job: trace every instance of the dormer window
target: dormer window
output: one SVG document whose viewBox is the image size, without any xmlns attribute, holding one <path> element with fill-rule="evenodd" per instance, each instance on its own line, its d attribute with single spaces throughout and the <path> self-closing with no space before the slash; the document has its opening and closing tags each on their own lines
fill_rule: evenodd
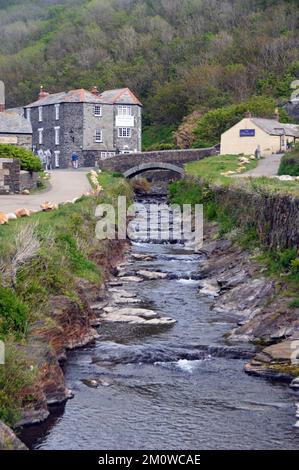
<svg viewBox="0 0 299 470">
<path fill-rule="evenodd" d="M 39 107 L 38 110 L 39 122 L 42 122 L 43 120 L 43 107 Z"/>
<path fill-rule="evenodd" d="M 94 116 L 98 117 L 102 117 L 102 106 L 100 105 L 95 105 L 94 108 Z"/>
</svg>

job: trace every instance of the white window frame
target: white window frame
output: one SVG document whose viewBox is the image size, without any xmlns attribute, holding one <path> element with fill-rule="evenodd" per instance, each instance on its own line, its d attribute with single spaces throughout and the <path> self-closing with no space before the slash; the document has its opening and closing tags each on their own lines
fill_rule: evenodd
<svg viewBox="0 0 299 470">
<path fill-rule="evenodd" d="M 30 108 L 26 108 L 26 118 L 30 123 L 31 119 L 31 110 Z"/>
<path fill-rule="evenodd" d="M 60 104 L 55 104 L 55 120 L 59 120 L 60 118 Z"/>
<path fill-rule="evenodd" d="M 38 118 L 39 122 L 42 122 L 43 120 L 43 108 L 41 105 L 38 109 Z"/>
<path fill-rule="evenodd" d="M 127 105 L 119 105 L 117 109 L 118 116 L 132 116 L 132 107 Z"/>
<path fill-rule="evenodd" d="M 95 132 L 95 143 L 102 143 L 103 141 L 103 130 L 101 129 L 96 129 Z"/>
<path fill-rule="evenodd" d="M 96 117 L 102 117 L 102 105 L 95 104 L 93 110 L 95 118 Z"/>
<path fill-rule="evenodd" d="M 132 136 L 132 129 L 129 127 L 119 127 L 118 130 L 118 137 L 121 138 L 131 138 Z"/>
<path fill-rule="evenodd" d="M 59 150 L 55 150 L 54 153 L 54 160 L 55 168 L 59 168 L 60 166 L 60 152 Z"/>
<path fill-rule="evenodd" d="M 54 127 L 55 139 L 55 145 L 60 145 L 60 126 L 56 126 L 58 127 Z"/>
<path fill-rule="evenodd" d="M 38 137 L 39 145 L 42 145 L 43 143 L 43 130 L 44 130 L 43 128 L 39 128 L 38 131 L 39 136 Z"/>
</svg>

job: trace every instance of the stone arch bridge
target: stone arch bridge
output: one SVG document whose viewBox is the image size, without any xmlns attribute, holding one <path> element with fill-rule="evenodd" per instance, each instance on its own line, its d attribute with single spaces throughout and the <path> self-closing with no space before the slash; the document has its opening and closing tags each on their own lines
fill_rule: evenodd
<svg viewBox="0 0 299 470">
<path fill-rule="evenodd" d="M 96 160 L 100 169 L 110 171 L 121 173 L 127 178 L 131 178 L 137 175 L 142 174 L 148 171 L 158 170 L 165 171 L 170 171 L 181 176 L 184 176 L 184 165 L 189 162 L 200 160 L 206 157 L 217 154 L 217 151 L 215 147 L 198 149 L 159 151 L 155 152 L 134 153 L 130 154 L 119 154 L 109 158 Z"/>
</svg>

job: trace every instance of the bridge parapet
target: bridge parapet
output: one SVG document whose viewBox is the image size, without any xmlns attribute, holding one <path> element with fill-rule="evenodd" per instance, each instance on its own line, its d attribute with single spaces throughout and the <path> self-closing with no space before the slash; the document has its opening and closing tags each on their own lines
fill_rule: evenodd
<svg viewBox="0 0 299 470">
<path fill-rule="evenodd" d="M 143 164 L 162 163 L 171 164 L 183 168 L 184 164 L 192 161 L 196 161 L 215 154 L 218 153 L 214 146 L 210 148 L 197 149 L 169 150 L 138 153 L 124 154 L 119 154 L 104 160 L 98 160 L 98 165 L 100 169 L 116 172 L 124 173 L 133 168 Z"/>
</svg>

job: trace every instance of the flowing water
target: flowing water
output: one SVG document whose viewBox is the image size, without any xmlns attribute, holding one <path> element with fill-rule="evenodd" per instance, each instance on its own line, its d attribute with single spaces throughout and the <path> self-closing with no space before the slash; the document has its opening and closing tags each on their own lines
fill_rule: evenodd
<svg viewBox="0 0 299 470">
<path fill-rule="evenodd" d="M 172 327 L 146 327 L 104 323 L 99 327 L 100 338 L 96 344 L 71 353 L 65 370 L 66 382 L 75 394 L 74 399 L 67 402 L 65 409 L 56 409 L 46 423 L 26 429 L 22 437 L 33 449 L 257 449 L 297 449 L 299 444 L 299 430 L 294 428 L 296 395 L 286 386 L 246 375 L 243 371 L 244 362 L 253 353 L 249 346 L 230 346 L 225 342 L 224 333 L 233 327 L 236 319 L 222 316 L 211 309 L 212 300 L 198 292 L 198 281 L 192 280 L 202 261 L 201 257 L 178 245 L 136 243 L 132 248 L 132 253 L 142 253 L 155 255 L 152 261 L 135 260 L 130 268 L 172 273 L 174 279 L 150 280 L 139 283 L 129 282 L 124 288 L 135 293 L 142 299 L 143 305 L 176 319 L 177 323 Z M 104 380 L 99 388 L 89 388 L 81 380 L 94 378 Z"/>
</svg>

